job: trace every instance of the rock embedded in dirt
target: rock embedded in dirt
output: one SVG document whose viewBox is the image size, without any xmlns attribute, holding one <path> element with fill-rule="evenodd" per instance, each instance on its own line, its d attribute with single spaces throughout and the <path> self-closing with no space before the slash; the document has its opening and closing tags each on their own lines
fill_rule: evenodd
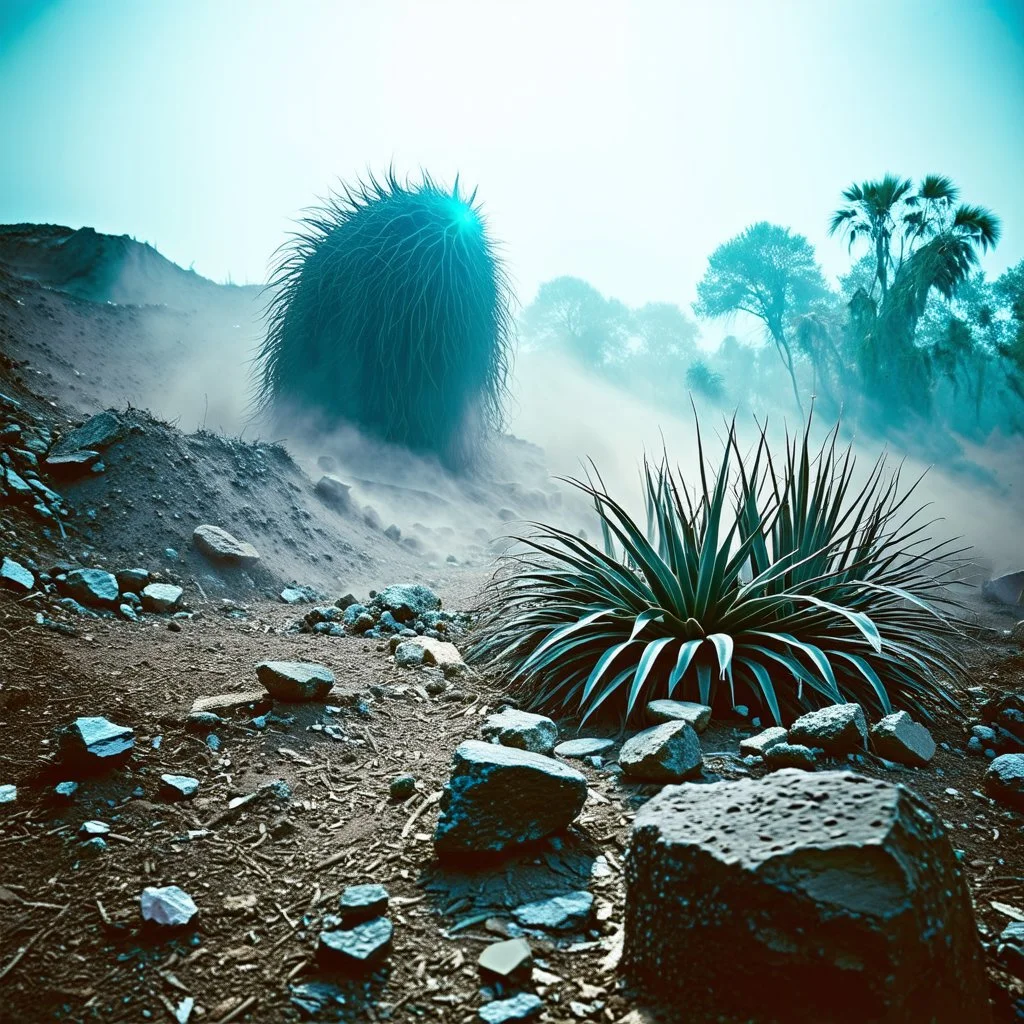
<svg viewBox="0 0 1024 1024">
<path fill-rule="evenodd" d="M 434 838 L 438 854 L 497 852 L 518 844 L 541 839 L 568 826 L 580 813 L 587 796 L 587 780 L 581 773 L 549 757 L 513 748 L 467 739 L 454 752 L 451 778 L 445 790 Z"/>
<path fill-rule="evenodd" d="M 551 755 L 557 738 L 557 726 L 551 719 L 544 716 L 509 708 L 488 717 L 481 727 L 483 738 L 491 742 L 540 754 Z"/>
<path fill-rule="evenodd" d="M 465 669 L 465 664 L 460 653 L 454 644 L 424 636 L 402 640 L 395 649 L 395 664 L 400 667 L 406 667 L 418 665 L 433 666 L 439 667 L 447 677 Z"/>
<path fill-rule="evenodd" d="M 90 607 L 113 608 L 119 603 L 120 591 L 115 575 L 100 569 L 77 569 L 68 573 L 65 580 L 60 584 L 60 589 L 73 598 Z"/>
<path fill-rule="evenodd" d="M 441 600 L 430 588 L 421 584 L 402 584 L 386 587 L 373 598 L 373 605 L 382 611 L 389 611 L 398 620 L 403 622 L 421 617 L 425 612 L 441 609 Z"/>
<path fill-rule="evenodd" d="M 586 757 L 602 754 L 615 745 L 615 741 L 611 739 L 592 737 L 585 737 L 562 742 L 555 747 L 554 754 L 567 759 L 582 759 Z"/>
<path fill-rule="evenodd" d="M 259 553 L 252 544 L 239 540 L 222 528 L 214 525 L 205 524 L 196 527 L 193 533 L 193 543 L 198 550 L 211 559 L 236 564 L 249 564 L 260 559 Z"/>
<path fill-rule="evenodd" d="M 141 913 L 143 920 L 170 927 L 180 927 L 188 924 L 197 912 L 198 908 L 190 895 L 176 885 L 161 887 L 146 887 L 140 897 Z"/>
<path fill-rule="evenodd" d="M 232 711 L 240 708 L 269 702 L 268 694 L 262 690 L 247 690 L 238 692 L 219 694 L 196 698 L 191 708 L 188 721 L 198 726 L 208 726 L 220 724 L 223 720 L 215 712 Z"/>
<path fill-rule="evenodd" d="M 985 773 L 984 780 L 985 789 L 995 800 L 1019 810 L 1024 810 L 1024 754 L 1016 753 L 998 755 L 989 765 Z"/>
<path fill-rule="evenodd" d="M 79 788 L 78 782 L 71 780 L 67 780 L 59 783 L 54 787 L 55 796 L 63 800 L 71 800 Z"/>
<path fill-rule="evenodd" d="M 712 710 L 709 706 L 693 702 L 664 699 L 648 702 L 646 709 L 649 718 L 659 723 L 665 723 L 675 721 L 685 721 L 698 733 L 704 732 L 710 722 Z"/>
<path fill-rule="evenodd" d="M 277 662 L 267 661 L 256 665 L 257 677 L 270 695 L 275 699 L 287 702 L 303 702 L 324 700 L 334 686 L 335 678 L 332 672 L 324 666 L 312 663 L 296 662 Z"/>
<path fill-rule="evenodd" d="M 788 734 L 790 743 L 820 748 L 833 755 L 862 752 L 867 748 L 868 732 L 867 723 L 862 707 L 854 702 L 834 705 L 810 712 L 797 719 L 790 728 Z"/>
<path fill-rule="evenodd" d="M 160 777 L 162 794 L 171 799 L 189 799 L 197 793 L 200 785 L 199 780 L 193 777 L 163 773 Z"/>
<path fill-rule="evenodd" d="M 17 798 L 17 786 L 13 784 L 0 785 L 0 804 L 7 804 L 14 803 Z"/>
<path fill-rule="evenodd" d="M 1024 606 L 1024 570 L 1019 570 L 982 583 L 981 596 L 987 601 L 1012 607 Z"/>
<path fill-rule="evenodd" d="M 506 1024 L 510 1022 L 531 1020 L 539 1016 L 544 1007 L 543 1001 L 533 993 L 521 993 L 508 999 L 496 1000 L 483 1004 L 478 1011 L 478 1015 L 485 1024 Z"/>
<path fill-rule="evenodd" d="M 515 938 L 487 945 L 478 958 L 478 967 L 485 980 L 505 980 L 527 975 L 532 964 L 532 951 L 527 939 Z"/>
<path fill-rule="evenodd" d="M 623 966 L 631 982 L 666 1007 L 686 1006 L 689 1019 L 760 1019 L 769 1005 L 774 1019 L 797 1022 L 842 1020 L 963 1022 L 988 1020 L 988 986 L 971 901 L 946 832 L 927 804 L 905 788 L 847 772 L 806 773 L 785 770 L 762 779 L 665 788 L 638 811 L 628 845 Z"/>
<path fill-rule="evenodd" d="M 319 479 L 314 488 L 315 493 L 327 504 L 341 511 L 347 511 L 352 508 L 351 487 L 333 475 L 327 474 Z"/>
<path fill-rule="evenodd" d="M 996 947 L 996 956 L 1003 967 L 1019 979 L 1024 980 L 1024 922 L 1018 921 L 1010 921 L 1000 934 Z"/>
<path fill-rule="evenodd" d="M 56 475 L 63 473 L 65 477 L 92 468 L 102 466 L 100 451 L 86 449 L 78 451 L 59 454 L 52 453 L 45 458 L 45 466 Z"/>
<path fill-rule="evenodd" d="M 392 779 L 389 785 L 389 794 L 392 800 L 404 800 L 411 796 L 416 790 L 416 780 L 415 776 L 406 774 L 396 776 Z"/>
<path fill-rule="evenodd" d="M 62 731 L 60 744 L 62 756 L 66 762 L 79 762 L 92 766 L 117 763 L 129 756 L 134 746 L 134 732 L 130 727 L 117 725 L 102 717 L 80 717 Z"/>
<path fill-rule="evenodd" d="M 319 936 L 317 950 L 318 959 L 323 966 L 344 969 L 362 968 L 375 963 L 384 956 L 391 946 L 393 928 L 389 918 L 380 917 L 346 929 L 322 931 Z"/>
<path fill-rule="evenodd" d="M 12 559 L 5 556 L 0 564 L 0 586 L 21 593 L 29 593 L 34 589 L 35 580 L 31 571 Z"/>
<path fill-rule="evenodd" d="M 625 776 L 655 782 L 680 782 L 700 772 L 703 761 L 700 742 L 692 726 L 687 721 L 673 721 L 644 730 L 623 743 L 618 760 Z"/>
<path fill-rule="evenodd" d="M 98 452 L 122 439 L 126 433 L 126 427 L 115 414 L 109 411 L 105 411 L 93 416 L 81 426 L 68 432 L 51 449 L 49 458 L 65 456 L 94 450 Z"/>
<path fill-rule="evenodd" d="M 86 836 L 100 836 L 109 834 L 111 830 L 110 825 L 100 820 L 93 819 L 83 822 L 79 829 L 80 834 Z"/>
<path fill-rule="evenodd" d="M 594 896 L 586 890 L 579 890 L 547 899 L 536 901 L 519 906 L 513 910 L 513 916 L 517 923 L 523 927 L 560 931 L 585 929 L 593 913 Z"/>
<path fill-rule="evenodd" d="M 307 588 L 295 587 L 286 587 L 280 593 L 279 598 L 283 603 L 291 605 L 310 603 L 315 599 L 310 593 Z"/>
<path fill-rule="evenodd" d="M 143 608 L 147 611 L 161 613 L 168 612 L 174 609 L 180 604 L 183 594 L 182 588 L 175 585 L 163 583 L 150 583 L 142 590 L 141 597 Z"/>
<path fill-rule="evenodd" d="M 137 594 L 150 582 L 151 576 L 148 570 L 137 568 L 118 570 L 115 574 L 116 580 L 122 594 L 129 593 Z"/>
<path fill-rule="evenodd" d="M 383 916 L 387 912 L 389 901 L 389 893 L 383 885 L 377 884 L 350 885 L 344 889 L 339 898 L 340 916 L 346 928 Z"/>
<path fill-rule="evenodd" d="M 922 766 L 930 762 L 936 752 L 936 745 L 928 729 L 920 723 L 914 721 L 906 711 L 900 711 L 884 717 L 871 728 L 872 747 L 877 755 L 892 762 L 914 766 Z"/>
<path fill-rule="evenodd" d="M 776 744 L 786 742 L 787 732 L 785 728 L 779 727 L 769 727 L 759 733 L 741 740 L 739 747 L 739 753 L 743 756 L 754 756 L 763 757 L 768 749 Z"/>
<path fill-rule="evenodd" d="M 799 769 L 812 772 L 816 767 L 818 756 L 816 749 L 805 745 L 786 742 L 771 744 L 765 751 L 763 755 L 766 765 L 771 769 Z"/>
</svg>

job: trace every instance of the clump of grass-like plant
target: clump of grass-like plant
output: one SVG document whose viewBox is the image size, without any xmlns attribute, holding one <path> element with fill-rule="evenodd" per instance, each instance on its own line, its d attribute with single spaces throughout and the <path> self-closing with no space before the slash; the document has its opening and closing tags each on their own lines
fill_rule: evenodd
<svg viewBox="0 0 1024 1024">
<path fill-rule="evenodd" d="M 390 173 L 382 182 L 374 179 L 345 188 L 306 218 L 292 242 L 284 247 L 270 286 L 274 291 L 267 311 L 268 332 L 258 359 L 257 402 L 262 409 L 310 415 L 323 429 L 351 423 L 377 439 L 436 456 L 450 468 L 463 469 L 476 458 L 487 432 L 501 425 L 512 339 L 511 291 L 474 194 L 440 186 L 425 174 L 419 183 L 401 183 Z"/>
<path fill-rule="evenodd" d="M 836 427 L 818 451 L 810 446 L 810 426 L 774 458 L 764 430 L 749 457 L 743 458 L 732 423 L 716 471 L 709 469 L 698 429 L 700 477 L 690 490 L 665 461 L 643 466 L 646 529 L 610 494 L 600 480 L 569 480 L 594 501 L 604 537 L 601 548 L 558 527 L 540 525 L 495 577 L 490 608 L 469 651 L 471 662 L 494 671 L 533 706 L 592 715 L 601 708 L 627 718 L 651 699 L 666 697 L 736 705 L 753 700 L 781 724 L 810 708 L 855 700 L 883 714 L 901 707 L 929 718 L 936 700 L 954 704 L 947 683 L 961 673 L 955 647 L 963 640 L 944 586 L 961 562 L 949 543 L 932 543 L 911 499 L 916 484 L 902 489 L 899 468 L 891 473 L 881 457 L 863 482 L 855 486 L 853 450 L 839 451 Z"/>
</svg>

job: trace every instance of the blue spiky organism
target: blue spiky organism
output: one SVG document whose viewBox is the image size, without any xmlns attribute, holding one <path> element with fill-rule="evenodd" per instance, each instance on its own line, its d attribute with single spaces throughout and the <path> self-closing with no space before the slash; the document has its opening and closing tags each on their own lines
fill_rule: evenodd
<svg viewBox="0 0 1024 1024">
<path fill-rule="evenodd" d="M 435 455 L 451 469 L 464 469 L 473 462 L 488 431 L 501 426 L 512 341 L 512 298 L 508 282 L 474 196 L 461 193 L 458 182 L 449 190 L 425 175 L 419 183 L 400 183 L 391 172 L 382 183 L 374 178 L 343 189 L 304 219 L 300 230 L 284 249 L 271 282 L 274 293 L 267 310 L 268 330 L 258 361 L 257 398 L 264 409 L 313 412 L 326 428 L 348 422 L 381 440 Z"/>
</svg>

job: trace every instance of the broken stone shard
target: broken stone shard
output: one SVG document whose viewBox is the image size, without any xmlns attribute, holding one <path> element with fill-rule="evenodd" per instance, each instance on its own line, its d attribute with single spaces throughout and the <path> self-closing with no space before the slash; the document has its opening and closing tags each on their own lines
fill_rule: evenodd
<svg viewBox="0 0 1024 1024">
<path fill-rule="evenodd" d="M 787 734 L 786 729 L 779 727 L 770 727 L 757 734 L 746 738 L 740 741 L 739 751 L 741 755 L 746 756 L 752 755 L 764 757 L 767 750 L 773 745 L 786 742 Z"/>
<path fill-rule="evenodd" d="M 178 927 L 186 925 L 199 910 L 190 895 L 176 885 L 161 887 L 146 887 L 140 897 L 141 914 L 144 920 L 170 927 Z"/>
<path fill-rule="evenodd" d="M 162 583 L 149 583 L 142 591 L 141 596 L 143 608 L 147 611 L 161 613 L 170 611 L 178 606 L 183 596 L 183 591 L 181 587 L 175 585 Z"/>
<path fill-rule="evenodd" d="M 211 559 L 240 564 L 247 564 L 260 560 L 260 555 L 252 544 L 239 540 L 225 530 L 215 525 L 205 524 L 197 527 L 193 533 L 193 543 L 198 550 Z"/>
<path fill-rule="evenodd" d="M 68 573 L 60 588 L 71 597 L 90 607 L 115 607 L 119 602 L 119 589 L 115 575 L 99 569 L 77 569 Z"/>
<path fill-rule="evenodd" d="M 557 745 L 554 750 L 555 755 L 569 759 L 580 759 L 590 756 L 602 754 L 614 746 L 615 741 L 611 739 L 593 737 L 591 738 L 580 738 L 566 741 Z"/>
<path fill-rule="evenodd" d="M 160 778 L 164 795 L 172 799 L 188 799 L 195 795 L 199 788 L 199 781 L 192 777 L 170 774 L 162 774 Z"/>
<path fill-rule="evenodd" d="M 771 745 L 766 749 L 763 756 L 767 767 L 774 769 L 783 769 L 787 768 L 813 771 L 817 763 L 818 753 L 815 749 L 802 744 L 779 742 Z"/>
<path fill-rule="evenodd" d="M 810 712 L 797 719 L 790 728 L 788 734 L 790 743 L 820 748 L 829 754 L 840 755 L 865 751 L 867 746 L 868 732 L 866 719 L 862 707 L 854 702 L 834 705 Z"/>
<path fill-rule="evenodd" d="M 259 663 L 256 667 L 257 677 L 270 695 L 276 699 L 287 702 L 301 702 L 325 699 L 335 684 L 335 677 L 329 669 L 322 665 L 300 662 L 268 662 Z"/>
<path fill-rule="evenodd" d="M 648 702 L 646 709 L 651 719 L 659 723 L 664 723 L 674 721 L 687 721 L 696 732 L 701 733 L 706 729 L 710 721 L 712 710 L 709 706 L 693 702 L 664 699 Z"/>
<path fill-rule="evenodd" d="M 921 799 L 900 786 L 846 772 L 805 773 L 788 769 L 762 779 L 668 787 L 639 809 L 628 844 L 623 966 L 632 982 L 666 1008 L 686 1008 L 670 1020 L 759 1019 L 770 1005 L 773 1018 L 803 1024 L 828 1020 L 931 1021 L 941 1024 L 988 1020 L 988 985 L 971 903 L 954 852 L 940 821 Z"/>
<path fill-rule="evenodd" d="M 500 979 L 507 979 L 527 972 L 532 962 L 532 952 L 528 940 L 521 938 L 516 938 L 490 944 L 481 953 L 478 960 L 478 965 L 482 974 Z"/>
<path fill-rule="evenodd" d="M 319 936 L 317 951 L 318 959 L 326 966 L 349 969 L 362 967 L 374 963 L 385 955 L 391 945 L 393 930 L 390 920 L 384 916 L 360 924 L 351 929 L 323 931 Z"/>
<path fill-rule="evenodd" d="M 487 1024 L 509 1024 L 509 1022 L 530 1020 L 538 1016 L 543 1009 L 544 1004 L 539 997 L 531 993 L 521 993 L 513 997 L 502 1000 L 496 1000 L 483 1004 L 478 1011 L 479 1018 Z"/>
<path fill-rule="evenodd" d="M 619 762 L 626 776 L 656 782 L 679 782 L 698 773 L 702 765 L 702 754 L 699 739 L 689 722 L 676 720 L 645 730 L 627 740 L 620 751 Z"/>
<path fill-rule="evenodd" d="M 579 772 L 550 757 L 499 745 L 470 740 L 461 743 L 454 753 L 451 778 L 446 788 L 434 838 L 438 853 L 496 852 L 517 844 L 541 839 L 569 825 L 581 811 L 587 795 L 587 779 Z"/>
<path fill-rule="evenodd" d="M 117 725 L 102 717 L 80 717 L 67 727 L 61 738 L 61 750 L 65 760 L 79 760 L 94 764 L 116 762 L 129 755 L 134 745 L 133 730 L 129 727 Z"/>
<path fill-rule="evenodd" d="M 548 755 L 552 753 L 557 737 L 557 726 L 551 719 L 544 716 L 506 707 L 501 712 L 488 716 L 481 729 L 484 738 L 488 741 L 541 754 Z"/>
<path fill-rule="evenodd" d="M 388 891 L 381 884 L 364 884 L 345 887 L 339 898 L 339 903 L 341 918 L 346 928 L 382 916 L 387 912 L 389 900 Z"/>
<path fill-rule="evenodd" d="M 81 426 L 68 432 L 52 447 L 48 461 L 55 457 L 65 456 L 92 450 L 99 451 L 121 439 L 125 432 L 124 426 L 114 413 L 106 411 L 93 416 Z"/>
<path fill-rule="evenodd" d="M 35 580 L 33 574 L 19 563 L 5 556 L 0 564 L 0 585 L 17 592 L 24 593 L 31 592 L 35 585 Z"/>
<path fill-rule="evenodd" d="M 876 754 L 881 757 L 893 762 L 915 766 L 923 766 L 932 760 L 936 750 L 936 745 L 928 729 L 920 723 L 914 721 L 906 711 L 900 711 L 883 718 L 871 728 L 872 745 Z"/>
<path fill-rule="evenodd" d="M 513 911 L 513 915 L 517 923 L 524 927 L 537 928 L 559 931 L 585 928 L 592 914 L 594 901 L 593 895 L 589 891 L 581 890 L 547 899 L 524 904 Z"/>
</svg>

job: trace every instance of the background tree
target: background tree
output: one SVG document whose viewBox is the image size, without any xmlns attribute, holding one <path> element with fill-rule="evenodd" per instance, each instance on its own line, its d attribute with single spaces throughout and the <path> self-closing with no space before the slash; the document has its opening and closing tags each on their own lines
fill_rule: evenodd
<svg viewBox="0 0 1024 1024">
<path fill-rule="evenodd" d="M 707 271 L 697 287 L 698 300 L 694 305 L 694 312 L 700 317 L 716 318 L 744 312 L 760 320 L 783 362 L 789 377 L 797 407 L 804 413 L 794 363 L 794 353 L 789 334 L 792 319 L 809 311 L 815 301 L 827 294 L 827 288 L 816 260 L 813 248 L 805 237 L 781 226 L 760 222 L 749 227 L 739 235 L 722 245 L 710 256 Z"/>
</svg>

